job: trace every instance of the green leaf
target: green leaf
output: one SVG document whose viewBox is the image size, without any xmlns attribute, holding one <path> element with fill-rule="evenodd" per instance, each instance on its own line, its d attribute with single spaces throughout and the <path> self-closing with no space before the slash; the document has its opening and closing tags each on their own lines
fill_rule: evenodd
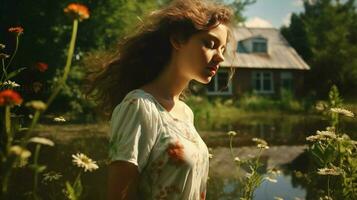
<svg viewBox="0 0 357 200">
<path fill-rule="evenodd" d="M 22 71 L 28 67 L 23 67 L 21 68 L 20 68 L 10 73 L 9 73 L 7 78 L 10 79 L 13 77 L 14 77 L 20 73 Z"/>
<path fill-rule="evenodd" d="M 71 184 L 70 184 L 67 180 L 65 184 L 66 184 L 67 195 L 68 195 L 67 197 L 71 200 L 77 200 L 77 198 L 75 194 L 75 191 Z"/>
</svg>

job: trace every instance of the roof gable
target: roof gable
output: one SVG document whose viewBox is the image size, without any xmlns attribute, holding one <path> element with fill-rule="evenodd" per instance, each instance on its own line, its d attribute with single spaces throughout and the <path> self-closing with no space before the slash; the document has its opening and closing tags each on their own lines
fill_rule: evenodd
<svg viewBox="0 0 357 200">
<path fill-rule="evenodd" d="M 233 38 L 227 45 L 227 52 L 234 52 L 234 54 L 227 53 L 225 56 L 225 61 L 221 64 L 223 68 L 224 67 L 249 68 L 259 68 L 282 69 L 288 69 L 309 70 L 310 68 L 305 62 L 289 44 L 286 40 L 280 33 L 278 29 L 274 28 L 257 28 L 237 27 L 233 29 Z M 255 53 L 247 50 L 243 44 L 243 49 L 245 49 L 245 52 L 238 52 L 238 42 L 243 43 L 250 40 L 254 40 L 254 38 L 262 38 L 266 39 L 268 48 L 267 53 Z"/>
</svg>

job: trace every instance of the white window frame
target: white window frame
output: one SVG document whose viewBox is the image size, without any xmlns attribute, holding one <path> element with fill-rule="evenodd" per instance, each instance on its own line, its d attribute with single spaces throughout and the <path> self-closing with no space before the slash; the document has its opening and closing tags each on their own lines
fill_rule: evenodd
<svg viewBox="0 0 357 200">
<path fill-rule="evenodd" d="M 252 90 L 253 90 L 254 93 L 261 94 L 270 94 L 274 93 L 274 85 L 273 72 L 269 71 L 253 71 L 252 74 L 252 82 L 255 83 L 251 85 L 254 86 Z M 264 73 L 268 73 L 269 75 L 270 84 L 271 84 L 270 90 L 264 90 Z M 257 74 L 260 74 L 260 80 L 259 82 L 261 90 L 256 90 L 256 86 L 255 88 Z"/>
<path fill-rule="evenodd" d="M 213 77 L 211 81 L 213 81 L 214 85 L 214 91 L 210 91 L 207 87 L 206 89 L 206 93 L 209 95 L 231 95 L 232 93 L 232 80 L 229 80 L 228 85 L 227 83 L 228 89 L 228 91 L 218 91 L 218 76 L 221 74 L 226 73 L 228 77 L 229 76 L 228 71 L 217 71 L 217 74 Z"/>
<path fill-rule="evenodd" d="M 255 53 L 267 53 L 268 51 L 268 44 L 266 39 L 262 38 L 254 38 L 252 41 L 252 52 Z M 254 45 L 257 44 L 258 44 L 259 50 L 260 51 L 255 51 L 254 49 Z M 264 51 L 263 52 L 261 48 L 262 46 L 263 44 L 265 47 Z"/>
</svg>

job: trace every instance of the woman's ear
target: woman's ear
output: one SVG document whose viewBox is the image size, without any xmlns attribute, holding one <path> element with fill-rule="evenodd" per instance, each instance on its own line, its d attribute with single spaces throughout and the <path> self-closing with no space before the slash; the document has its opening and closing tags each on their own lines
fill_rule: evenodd
<svg viewBox="0 0 357 200">
<path fill-rule="evenodd" d="M 174 49 L 176 50 L 180 49 L 181 45 L 181 43 L 177 36 L 175 35 L 171 35 L 170 38 L 170 42 Z"/>
</svg>

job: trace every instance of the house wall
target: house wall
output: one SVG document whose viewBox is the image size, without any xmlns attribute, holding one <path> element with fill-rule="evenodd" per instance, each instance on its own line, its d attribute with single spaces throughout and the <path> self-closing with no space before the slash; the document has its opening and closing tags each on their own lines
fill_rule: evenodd
<svg viewBox="0 0 357 200">
<path fill-rule="evenodd" d="M 259 69 L 259 71 L 267 71 L 272 72 L 273 80 L 273 85 L 274 93 L 272 94 L 266 94 L 275 97 L 279 97 L 280 95 L 281 81 L 281 72 L 283 71 L 287 71 L 292 73 L 292 77 L 293 87 L 292 89 L 293 93 L 296 97 L 300 97 L 304 95 L 303 85 L 304 83 L 304 75 L 305 71 L 299 70 L 292 70 L 286 69 L 288 70 L 278 69 Z M 233 85 L 232 86 L 232 90 L 233 96 L 239 97 L 240 96 L 248 92 L 248 93 L 253 91 L 252 78 L 252 74 L 255 69 L 244 68 L 240 68 L 236 70 L 236 71 L 232 81 Z"/>
</svg>

